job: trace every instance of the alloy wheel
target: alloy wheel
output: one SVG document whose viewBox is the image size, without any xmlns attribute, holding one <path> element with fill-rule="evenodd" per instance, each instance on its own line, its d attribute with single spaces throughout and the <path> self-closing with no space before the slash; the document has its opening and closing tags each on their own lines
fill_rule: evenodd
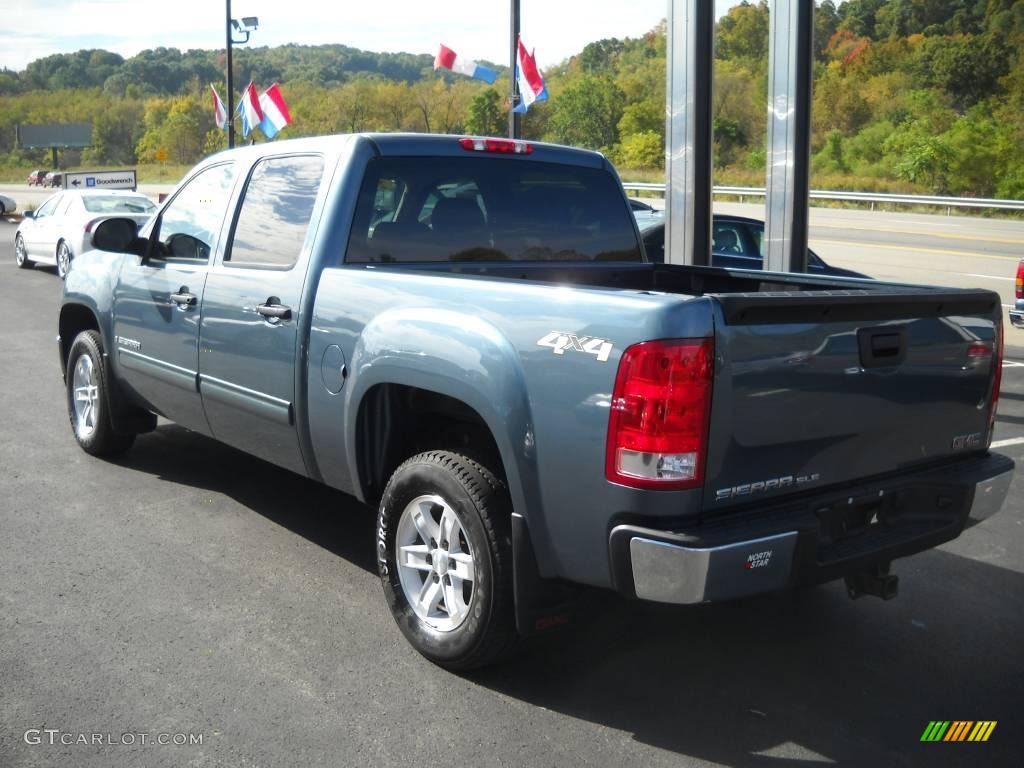
<svg viewBox="0 0 1024 768">
<path fill-rule="evenodd" d="M 99 390 L 96 380 L 96 373 L 92 359 L 87 355 L 83 354 L 79 358 L 75 366 L 73 377 L 73 404 L 75 427 L 76 433 L 80 439 L 88 439 L 96 429 L 99 405 Z"/>
<path fill-rule="evenodd" d="M 395 544 L 400 583 L 407 601 L 419 618 L 437 631 L 450 631 L 459 627 L 469 615 L 473 601 L 475 573 L 473 551 L 457 513 L 440 495 L 423 495 L 412 500 L 402 512 L 396 534 Z"/>
</svg>

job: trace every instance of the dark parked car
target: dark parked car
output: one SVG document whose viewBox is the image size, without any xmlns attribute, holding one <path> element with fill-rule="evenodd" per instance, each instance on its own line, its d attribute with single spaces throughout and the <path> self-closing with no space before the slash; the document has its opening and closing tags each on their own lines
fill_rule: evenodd
<svg viewBox="0 0 1024 768">
<path fill-rule="evenodd" d="M 630 208 L 641 232 L 659 223 L 664 221 L 664 212 L 641 200 L 634 198 L 629 198 Z"/>
<path fill-rule="evenodd" d="M 47 171 L 43 169 L 38 169 L 31 171 L 27 178 L 27 182 L 29 186 L 41 186 L 47 174 Z"/>
<path fill-rule="evenodd" d="M 60 172 L 51 172 L 46 173 L 46 174 L 42 182 L 42 186 L 51 187 L 61 187 L 63 183 L 63 174 Z"/>
<path fill-rule="evenodd" d="M 712 266 L 725 268 L 759 270 L 763 269 L 764 222 L 755 219 L 729 215 L 715 215 L 713 221 L 713 237 Z M 654 262 L 664 263 L 664 219 L 648 226 L 637 216 L 648 259 Z M 869 276 L 853 271 L 828 265 L 809 248 L 808 253 L 808 273 L 844 277 L 865 278 Z"/>
</svg>

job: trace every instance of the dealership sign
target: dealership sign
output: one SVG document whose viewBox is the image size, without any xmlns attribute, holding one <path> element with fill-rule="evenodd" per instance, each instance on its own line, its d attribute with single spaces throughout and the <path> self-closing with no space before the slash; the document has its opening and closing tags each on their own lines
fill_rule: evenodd
<svg viewBox="0 0 1024 768">
<path fill-rule="evenodd" d="M 136 190 L 137 186 L 136 169 L 104 171 L 94 171 L 65 173 L 63 179 L 63 185 L 65 189 L 74 190 L 88 190 L 105 189 Z"/>
</svg>

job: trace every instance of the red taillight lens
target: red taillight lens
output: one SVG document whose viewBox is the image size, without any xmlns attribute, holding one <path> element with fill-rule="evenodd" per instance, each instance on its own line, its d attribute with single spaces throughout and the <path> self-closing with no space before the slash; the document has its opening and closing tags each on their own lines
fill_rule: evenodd
<svg viewBox="0 0 1024 768">
<path fill-rule="evenodd" d="M 991 342 L 975 341 L 969 344 L 967 350 L 967 357 L 965 369 L 981 369 L 983 366 L 987 368 L 990 363 L 993 356 L 993 345 Z"/>
<path fill-rule="evenodd" d="M 1015 294 L 1017 299 L 1024 299 L 1024 259 L 1018 265 L 1015 281 Z"/>
<path fill-rule="evenodd" d="M 993 378 L 993 387 L 990 402 L 988 440 L 989 446 L 993 438 L 997 408 L 1000 394 L 1004 349 L 1003 325 L 1001 321 L 997 325 L 995 348 L 995 353 L 993 357 L 993 363 L 995 367 Z"/>
<path fill-rule="evenodd" d="M 94 227 L 101 219 L 95 219 L 91 220 L 85 225 L 84 230 L 85 233 L 90 233 Z"/>
<path fill-rule="evenodd" d="M 504 154 L 532 154 L 533 146 L 528 143 L 514 140 L 466 137 L 459 140 L 459 144 L 468 151 L 474 151 Z"/>
<path fill-rule="evenodd" d="M 606 460 L 606 477 L 610 481 L 633 487 L 651 489 L 677 489 L 699 487 L 703 482 L 714 368 L 713 339 L 686 339 L 645 342 L 626 348 L 619 365 L 611 403 Z"/>
</svg>

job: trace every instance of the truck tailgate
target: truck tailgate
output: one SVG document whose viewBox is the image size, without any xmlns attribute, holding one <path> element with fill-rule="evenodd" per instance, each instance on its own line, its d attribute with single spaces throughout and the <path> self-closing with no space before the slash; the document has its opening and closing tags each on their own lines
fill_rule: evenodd
<svg viewBox="0 0 1024 768">
<path fill-rule="evenodd" d="M 716 318 L 716 364 L 705 480 L 704 509 L 711 512 L 803 491 L 818 489 L 985 450 L 987 446 L 1000 308 L 998 296 L 987 291 L 907 289 L 819 291 L 715 295 L 721 311 Z"/>
</svg>

